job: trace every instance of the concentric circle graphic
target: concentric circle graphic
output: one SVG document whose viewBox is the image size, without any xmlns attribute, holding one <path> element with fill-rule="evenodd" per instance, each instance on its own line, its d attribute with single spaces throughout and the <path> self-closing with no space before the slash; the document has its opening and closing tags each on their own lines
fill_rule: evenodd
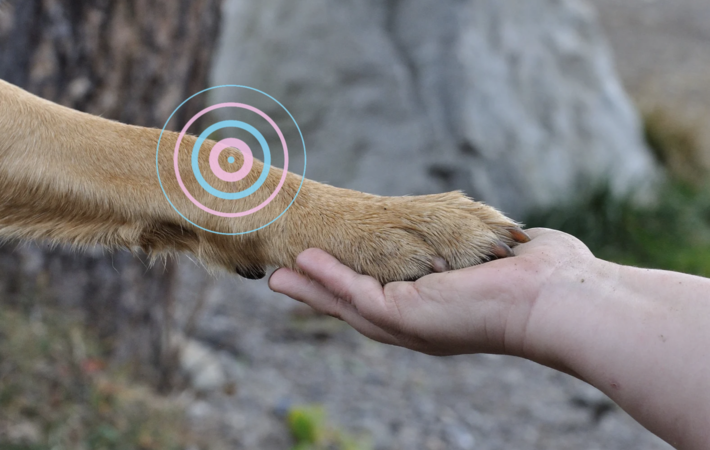
<svg viewBox="0 0 710 450">
<path fill-rule="evenodd" d="M 255 232 L 275 222 L 291 207 L 300 192 L 305 177 L 306 163 L 306 148 L 302 133 L 297 123 L 289 111 L 273 97 L 258 89 L 240 85 L 220 85 L 203 90 L 193 95 L 180 104 L 171 114 L 161 131 L 156 150 L 156 170 L 161 188 L 166 198 L 174 210 L 190 223 L 203 230 L 222 235 L 240 235 Z M 298 132 L 303 148 L 303 175 L 298 190 L 286 208 L 273 220 L 249 231 L 226 233 L 208 229 L 191 220 L 177 208 L 166 191 L 161 178 L 159 159 L 161 141 L 168 125 L 175 114 L 190 100 L 209 91 L 224 88 L 236 88 L 258 93 L 274 102 L 286 112 Z M 272 118 L 257 107 L 241 102 L 222 102 L 205 108 L 190 118 L 180 132 L 174 148 L 171 148 L 174 173 L 168 175 L 174 175 L 183 195 L 198 208 L 212 215 L 227 218 L 236 218 L 248 216 L 264 208 L 276 198 L 285 183 L 289 166 L 288 146 L 283 132 Z M 283 172 L 278 184 L 265 201 L 245 211 L 218 211 L 208 207 L 196 199 L 194 194 L 189 191 L 180 173 L 179 158 L 181 144 L 190 127 L 199 119 L 211 112 L 221 109 L 225 112 L 239 110 L 251 112 L 266 122 L 277 136 L 283 151 Z M 224 200 L 238 200 L 247 198 L 263 188 L 271 169 L 272 155 L 266 137 L 252 124 L 242 120 L 223 120 L 209 126 L 200 133 L 192 148 L 190 156 L 191 172 L 200 187 L 212 197 Z M 263 154 L 263 167 L 256 182 L 246 188 L 236 192 L 225 192 L 215 188 L 206 181 L 202 171 L 207 169 L 216 178 L 225 182 L 234 183 L 244 180 L 254 167 L 254 155 L 251 148 L 244 140 L 233 137 L 227 137 L 220 140 L 210 149 L 207 167 L 200 167 L 200 154 L 201 148 L 210 135 L 225 129 L 241 130 L 257 141 Z M 238 170 L 231 172 L 222 168 L 219 163 L 220 156 L 227 148 L 236 149 L 242 156 L 242 165 Z M 233 156 L 229 156 L 226 161 L 231 165 L 236 161 Z"/>
</svg>

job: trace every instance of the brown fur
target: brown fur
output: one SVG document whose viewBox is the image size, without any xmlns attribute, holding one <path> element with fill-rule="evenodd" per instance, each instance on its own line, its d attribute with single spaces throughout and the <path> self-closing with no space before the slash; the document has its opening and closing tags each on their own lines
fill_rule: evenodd
<svg viewBox="0 0 710 450">
<path fill-rule="evenodd" d="M 491 207 L 472 201 L 459 192 L 415 197 L 380 197 L 306 180 L 293 206 L 276 222 L 256 232 L 237 236 L 225 236 L 201 230 L 180 217 L 164 198 L 155 171 L 155 152 L 160 130 L 126 125 L 69 109 L 30 94 L 0 80 L 0 234 L 1 238 L 42 239 L 79 246 L 100 245 L 112 248 L 141 248 L 153 256 L 183 250 L 194 254 L 209 267 L 222 267 L 250 278 L 263 277 L 267 266 L 294 267 L 296 255 L 310 246 L 324 249 L 358 272 L 374 276 L 383 282 L 416 278 L 433 271 L 435 258 L 442 257 L 452 269 L 478 264 L 521 238 L 516 224 Z M 288 205 L 302 180 L 299 176 L 289 173 L 281 193 L 265 208 L 245 218 L 221 218 L 199 210 L 183 196 L 172 172 L 171 151 L 161 151 L 159 162 L 165 190 L 177 208 L 196 223 L 213 230 L 228 233 L 247 231 L 267 223 Z M 219 211 L 242 211 L 260 204 L 275 189 L 282 172 L 273 167 L 263 189 L 242 200 L 230 201 L 192 194 L 205 205 Z M 263 164 L 255 160 L 252 172 L 231 189 L 243 189 L 254 182 Z M 181 175 L 191 193 L 202 191 L 187 169 Z M 169 148 L 175 144 L 178 133 L 166 132 L 160 142 Z M 230 148 L 220 156 L 225 159 L 230 155 L 241 161 L 241 154 Z M 189 151 L 181 151 L 181 167 L 189 167 Z M 206 181 L 226 191 L 225 184 L 215 177 Z M 190 148 L 197 138 L 186 136 L 181 146 Z M 215 144 L 208 140 L 204 145 L 208 148 Z"/>
</svg>

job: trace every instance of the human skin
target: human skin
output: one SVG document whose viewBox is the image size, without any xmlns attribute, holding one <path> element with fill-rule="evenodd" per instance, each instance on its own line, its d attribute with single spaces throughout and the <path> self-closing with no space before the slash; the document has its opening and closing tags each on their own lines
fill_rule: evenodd
<svg viewBox="0 0 710 450">
<path fill-rule="evenodd" d="M 600 389 L 646 428 L 679 449 L 707 449 L 710 444 L 710 280 L 685 274 L 623 266 L 597 259 L 582 242 L 565 233 L 546 229 L 529 230 L 532 241 L 514 248 L 515 256 L 460 270 L 428 275 L 414 282 L 399 282 L 382 285 L 373 278 L 356 273 L 322 250 L 308 249 L 297 257 L 297 266 L 307 277 L 289 269 L 278 269 L 269 280 L 271 289 L 303 302 L 321 312 L 342 319 L 371 339 L 433 355 L 488 353 L 519 356 L 575 376 Z"/>
</svg>

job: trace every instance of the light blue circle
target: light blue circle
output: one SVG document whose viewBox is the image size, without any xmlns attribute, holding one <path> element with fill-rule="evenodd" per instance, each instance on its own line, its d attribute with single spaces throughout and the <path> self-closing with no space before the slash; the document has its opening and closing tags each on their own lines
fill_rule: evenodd
<svg viewBox="0 0 710 450">
<path fill-rule="evenodd" d="M 277 220 L 292 206 L 299 194 L 304 182 L 305 178 L 307 163 L 307 155 L 305 141 L 300 128 L 290 112 L 276 99 L 263 91 L 251 87 L 239 85 L 220 85 L 205 89 L 194 94 L 181 103 L 171 114 L 167 120 L 161 131 L 156 148 L 156 171 L 161 189 L 166 199 L 174 210 L 184 219 L 191 224 L 198 228 L 215 234 L 232 236 L 252 233 L 260 230 L 268 226 Z M 259 93 L 271 99 L 284 109 L 294 123 L 296 127 L 302 142 L 304 154 L 304 165 L 301 183 L 293 199 L 281 214 L 267 224 L 249 231 L 232 233 L 228 233 L 213 231 L 196 224 L 183 215 L 174 205 L 168 196 L 165 190 L 160 177 L 159 162 L 159 155 L 160 143 L 165 130 L 175 113 L 186 103 L 193 98 L 205 92 L 224 87 L 232 87 L 248 89 Z"/>
<path fill-rule="evenodd" d="M 271 165 L 271 157 L 268 145 L 262 134 L 254 127 L 244 122 L 231 120 L 225 120 L 212 125 L 200 134 L 193 147 L 192 158 L 192 168 L 195 176 L 201 187 L 214 196 L 221 199 L 230 200 L 242 199 L 252 194 L 261 187 L 268 177 Z M 264 154 L 264 163 L 261 174 L 257 181 L 250 187 L 242 191 L 231 193 L 227 193 L 216 189 L 206 182 L 199 169 L 199 152 L 202 145 L 209 135 L 219 130 L 229 127 L 241 128 L 253 135 L 258 140 Z"/>
<path fill-rule="evenodd" d="M 229 156 L 231 157 L 228 157 L 228 162 L 229 164 L 233 164 L 235 162 L 235 158 L 233 156 Z"/>
</svg>

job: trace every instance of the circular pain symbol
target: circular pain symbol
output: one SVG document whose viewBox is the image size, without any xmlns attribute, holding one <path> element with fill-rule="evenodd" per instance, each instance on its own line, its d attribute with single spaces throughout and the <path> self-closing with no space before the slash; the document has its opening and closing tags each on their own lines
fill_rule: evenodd
<svg viewBox="0 0 710 450">
<path fill-rule="evenodd" d="M 291 113 L 278 101 L 262 91 L 250 87 L 235 85 L 223 85 L 206 89 L 188 98 L 175 109 L 166 122 L 161 132 L 156 151 L 156 168 L 161 188 L 166 198 L 176 212 L 189 222 L 201 229 L 218 234 L 229 235 L 238 235 L 250 233 L 266 227 L 282 216 L 294 202 L 302 186 L 306 168 L 306 149 L 302 133 Z M 304 158 L 303 175 L 298 190 L 289 204 L 278 216 L 269 222 L 249 231 L 233 233 L 224 233 L 207 229 L 192 221 L 176 208 L 163 187 L 158 161 L 162 137 L 170 121 L 180 108 L 193 98 L 212 90 L 223 88 L 238 88 L 257 92 L 274 102 L 286 112 L 298 131 L 303 148 Z M 183 195 L 198 208 L 212 215 L 227 218 L 236 218 L 248 216 L 262 209 L 272 202 L 281 190 L 287 177 L 289 162 L 288 146 L 282 131 L 272 118 L 257 107 L 243 103 L 233 102 L 223 102 L 205 108 L 190 118 L 181 131 L 172 151 L 173 171 Z M 209 112 L 229 108 L 250 111 L 265 120 L 277 135 L 284 153 L 284 165 L 282 175 L 277 186 L 263 202 L 245 211 L 218 211 L 200 203 L 187 188 L 180 173 L 179 160 L 181 144 L 190 127 L 199 119 Z M 268 143 L 260 131 L 252 124 L 237 120 L 224 120 L 211 125 L 201 132 L 192 148 L 190 158 L 192 173 L 202 189 L 213 197 L 225 200 L 234 200 L 245 199 L 262 189 L 271 169 L 271 153 Z M 210 150 L 208 167 L 202 169 L 199 164 L 201 147 L 211 134 L 226 128 L 233 128 L 245 131 L 255 138 L 262 150 L 264 157 L 262 169 L 256 182 L 245 189 L 234 192 L 225 192 L 217 189 L 209 184 L 202 175 L 202 170 L 208 170 L 220 180 L 231 183 L 239 182 L 249 175 L 254 167 L 254 158 L 252 150 L 247 143 L 240 139 L 230 137 L 218 141 Z M 219 165 L 219 157 L 226 148 L 233 148 L 241 153 L 243 162 L 240 168 L 233 172 L 226 171 Z M 227 161 L 231 165 L 237 160 L 230 155 Z"/>
<path fill-rule="evenodd" d="M 223 181 L 234 182 L 241 180 L 249 173 L 253 165 L 253 155 L 248 145 L 242 140 L 235 138 L 225 138 L 215 144 L 209 155 L 210 168 L 215 175 Z M 218 159 L 224 149 L 230 147 L 235 148 L 242 153 L 244 162 L 242 167 L 237 171 L 232 173 L 224 171 L 219 165 Z M 235 158 L 231 155 L 227 160 L 231 164 L 235 163 Z"/>
</svg>

